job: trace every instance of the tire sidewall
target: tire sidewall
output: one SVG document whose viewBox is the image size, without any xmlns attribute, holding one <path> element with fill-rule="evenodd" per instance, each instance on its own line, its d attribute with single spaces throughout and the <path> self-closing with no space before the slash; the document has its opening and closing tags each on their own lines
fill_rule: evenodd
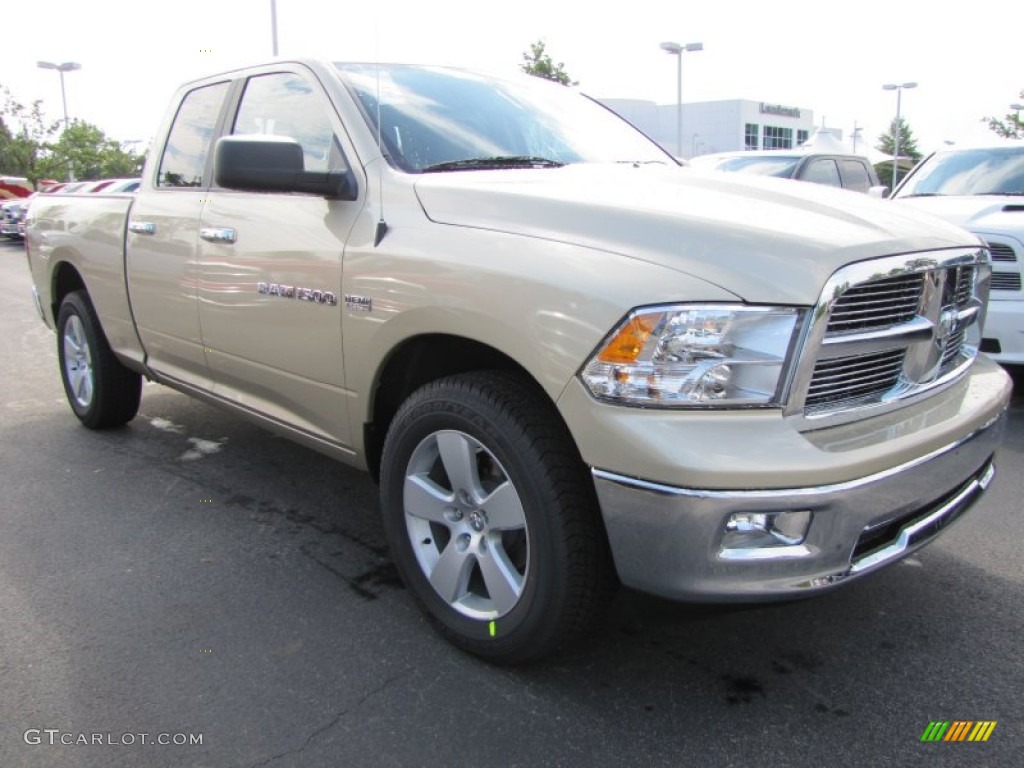
<svg viewBox="0 0 1024 768">
<path fill-rule="evenodd" d="M 487 413 L 493 408 L 475 399 L 466 399 L 464 390 L 459 392 L 460 400 L 445 397 L 440 387 L 400 410 L 389 432 L 385 446 L 381 477 L 382 509 L 388 540 L 400 573 L 416 598 L 449 638 L 464 648 L 483 655 L 494 656 L 515 652 L 544 630 L 545 619 L 558 614 L 559 587 L 566 582 L 561 570 L 566 558 L 560 558 L 553 543 L 560 539 L 549 527 L 556 502 L 537 480 L 539 461 L 532 451 L 515 446 L 515 434 L 522 434 L 513 415 Z M 437 594 L 420 567 L 410 541 L 405 518 L 403 488 L 410 458 L 419 444 L 430 435 L 443 430 L 458 430 L 472 437 L 493 453 L 519 494 L 526 518 L 529 559 L 525 586 L 516 606 L 507 614 L 494 620 L 494 633 L 492 637 L 490 620 L 467 617 L 451 607 Z"/>
<path fill-rule="evenodd" d="M 99 366 L 99 350 L 93 327 L 93 318 L 89 308 L 78 294 L 72 293 L 65 298 L 60 307 L 57 326 L 59 367 L 62 383 L 70 406 L 78 418 L 88 425 L 95 419 L 98 409 L 98 394 L 101 386 Z M 89 347 L 93 394 L 88 406 L 82 406 L 77 400 L 68 378 L 65 355 L 65 340 L 66 326 L 72 317 L 77 317 L 81 324 L 86 342 Z"/>
</svg>

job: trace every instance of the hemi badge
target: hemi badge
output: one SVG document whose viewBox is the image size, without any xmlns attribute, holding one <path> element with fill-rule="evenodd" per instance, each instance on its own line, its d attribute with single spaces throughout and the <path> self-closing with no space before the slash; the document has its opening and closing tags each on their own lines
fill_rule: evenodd
<svg viewBox="0 0 1024 768">
<path fill-rule="evenodd" d="M 368 312 L 372 311 L 372 298 L 345 294 L 344 298 L 344 302 L 347 309 L 360 312 Z"/>
</svg>

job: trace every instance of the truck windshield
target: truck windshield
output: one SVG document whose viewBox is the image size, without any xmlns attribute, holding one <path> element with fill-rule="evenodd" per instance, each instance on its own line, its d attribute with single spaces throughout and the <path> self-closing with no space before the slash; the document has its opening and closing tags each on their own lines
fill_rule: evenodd
<svg viewBox="0 0 1024 768">
<path fill-rule="evenodd" d="M 336 64 L 344 82 L 359 101 L 370 128 L 376 133 L 379 113 L 381 142 L 390 162 L 403 171 L 415 173 L 506 168 L 555 168 L 565 164 L 595 162 L 676 163 L 662 148 L 610 111 L 571 88 L 524 75 L 520 77 L 491 77 L 456 69 L 404 65 Z"/>
<path fill-rule="evenodd" d="M 894 197 L 997 195 L 1024 196 L 1024 146 L 1004 147 L 942 151 L 931 156 L 910 176 Z"/>
<path fill-rule="evenodd" d="M 761 156 L 754 157 L 738 157 L 728 158 L 715 165 L 715 170 L 752 173 L 783 178 L 791 178 L 801 158 L 793 156 L 765 157 Z"/>
</svg>

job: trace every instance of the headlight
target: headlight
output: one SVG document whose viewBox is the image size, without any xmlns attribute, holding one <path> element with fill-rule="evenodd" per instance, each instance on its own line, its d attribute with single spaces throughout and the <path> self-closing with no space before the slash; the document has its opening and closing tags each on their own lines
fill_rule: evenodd
<svg viewBox="0 0 1024 768">
<path fill-rule="evenodd" d="M 789 307 L 755 307 L 736 305 L 683 305 L 635 310 L 607 338 L 581 372 L 582 381 L 597 398 L 625 404 L 659 407 L 762 405 L 780 405 L 780 384 L 800 326 L 801 310 Z"/>
</svg>

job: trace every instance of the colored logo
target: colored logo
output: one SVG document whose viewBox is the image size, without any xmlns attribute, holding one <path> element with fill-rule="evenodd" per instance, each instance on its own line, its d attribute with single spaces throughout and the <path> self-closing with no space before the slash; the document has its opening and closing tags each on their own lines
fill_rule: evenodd
<svg viewBox="0 0 1024 768">
<path fill-rule="evenodd" d="M 998 721 L 931 721 L 921 737 L 920 742 L 936 742 L 940 741 L 953 742 L 961 742 L 965 741 L 978 742 L 988 741 Z"/>
</svg>

